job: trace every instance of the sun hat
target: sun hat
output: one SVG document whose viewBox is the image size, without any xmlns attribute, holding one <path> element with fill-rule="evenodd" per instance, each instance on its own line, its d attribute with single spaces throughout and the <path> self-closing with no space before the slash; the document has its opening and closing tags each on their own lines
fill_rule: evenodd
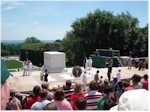
<svg viewBox="0 0 150 112">
<path fill-rule="evenodd" d="M 55 84 L 53 87 L 53 90 L 57 90 L 58 88 L 57 84 L 56 86 Z"/>
<path fill-rule="evenodd" d="M 132 90 L 124 92 L 119 99 L 118 105 L 115 106 L 110 109 L 111 111 L 124 110 L 129 111 L 127 110 L 136 111 L 148 111 L 149 109 L 149 92 L 147 90 L 143 89 L 135 89 L 137 90 Z"/>
<path fill-rule="evenodd" d="M 116 74 L 114 77 L 113 75 L 113 78 L 117 78 Z"/>
</svg>

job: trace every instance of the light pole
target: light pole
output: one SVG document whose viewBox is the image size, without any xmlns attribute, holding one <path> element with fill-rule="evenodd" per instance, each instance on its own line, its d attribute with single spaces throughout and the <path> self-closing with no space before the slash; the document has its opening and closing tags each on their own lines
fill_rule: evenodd
<svg viewBox="0 0 150 112">
<path fill-rule="evenodd" d="M 26 61 L 28 58 L 28 52 L 26 50 Z"/>
</svg>

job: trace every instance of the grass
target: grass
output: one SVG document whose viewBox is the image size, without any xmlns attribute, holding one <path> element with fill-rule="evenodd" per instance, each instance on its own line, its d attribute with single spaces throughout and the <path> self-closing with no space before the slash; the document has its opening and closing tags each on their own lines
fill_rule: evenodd
<svg viewBox="0 0 150 112">
<path fill-rule="evenodd" d="M 21 68 L 22 64 L 22 63 L 16 60 L 5 60 L 5 62 L 7 69 L 16 69 Z"/>
</svg>

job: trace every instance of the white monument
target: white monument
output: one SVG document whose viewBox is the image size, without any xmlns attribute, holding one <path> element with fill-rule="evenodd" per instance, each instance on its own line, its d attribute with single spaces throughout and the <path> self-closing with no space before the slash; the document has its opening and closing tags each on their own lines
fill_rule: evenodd
<svg viewBox="0 0 150 112">
<path fill-rule="evenodd" d="M 47 69 L 49 73 L 56 73 L 63 72 L 64 71 L 66 67 L 65 54 L 66 53 L 54 51 L 47 51 L 49 52 L 44 52 L 44 69 Z"/>
</svg>

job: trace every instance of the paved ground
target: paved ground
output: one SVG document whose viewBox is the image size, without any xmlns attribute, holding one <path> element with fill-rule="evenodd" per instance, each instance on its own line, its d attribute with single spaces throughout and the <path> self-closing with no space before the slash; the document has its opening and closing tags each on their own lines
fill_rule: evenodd
<svg viewBox="0 0 150 112">
<path fill-rule="evenodd" d="M 10 73 L 13 74 L 13 78 L 11 75 L 8 79 L 9 83 L 10 81 L 11 88 L 16 89 L 19 91 L 28 91 L 32 90 L 35 85 L 41 85 L 42 81 L 40 81 L 40 71 L 33 71 L 31 76 L 22 76 L 23 72 L 21 71 L 19 72 L 14 72 Z M 51 89 L 53 85 L 59 85 L 61 86 L 66 83 L 64 82 L 68 79 L 71 79 L 73 81 L 81 81 L 81 77 L 77 78 L 74 78 L 74 76 L 72 76 L 72 68 L 66 68 L 68 72 L 56 73 L 49 74 L 48 79 L 48 80 L 50 83 L 50 87 Z M 139 71 L 133 67 L 132 68 L 131 70 L 128 70 L 127 67 L 113 67 L 111 77 L 112 77 L 117 73 L 118 69 L 121 69 L 121 79 L 130 78 L 136 73 L 137 74 L 141 76 L 145 75 L 143 74 L 148 74 L 148 70 Z M 99 70 L 100 71 L 99 76 L 101 76 L 101 75 L 105 78 L 107 78 L 107 68 L 102 68 L 98 69 L 93 67 L 91 71 L 87 71 L 88 75 L 88 82 L 89 82 L 94 79 L 94 76 L 97 70 Z M 82 70 L 84 71 L 83 67 Z"/>
</svg>

